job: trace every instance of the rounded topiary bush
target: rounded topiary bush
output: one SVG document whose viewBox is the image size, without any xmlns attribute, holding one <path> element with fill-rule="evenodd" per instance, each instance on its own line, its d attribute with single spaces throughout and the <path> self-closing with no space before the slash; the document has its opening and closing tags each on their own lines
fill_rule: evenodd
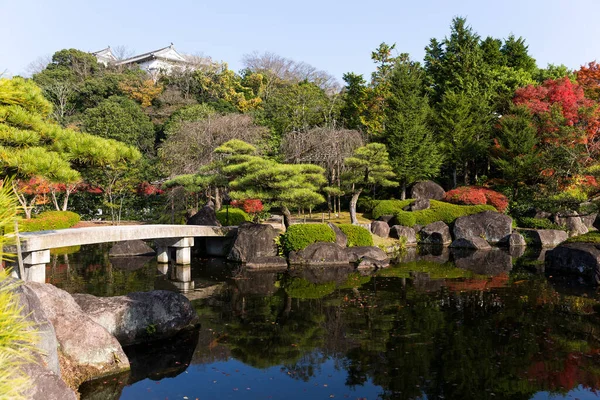
<svg viewBox="0 0 600 400">
<path fill-rule="evenodd" d="M 348 242 L 347 247 L 369 246 L 373 246 L 373 239 L 371 234 L 365 227 L 349 224 L 340 224 L 338 226 L 343 233 L 347 236 Z"/>
<path fill-rule="evenodd" d="M 19 231 L 24 232 L 28 232 L 46 230 L 66 229 L 72 227 L 80 221 L 80 216 L 76 213 L 69 211 L 46 211 L 34 218 L 21 220 L 19 222 Z"/>
<path fill-rule="evenodd" d="M 282 237 L 281 243 L 284 250 L 286 252 L 302 250 L 312 243 L 321 242 L 335 242 L 336 238 L 334 231 L 326 224 L 295 224 L 288 227 L 286 232 Z"/>
<path fill-rule="evenodd" d="M 409 205 L 413 200 L 386 200 L 378 201 L 376 206 L 373 209 L 371 214 L 373 219 L 377 219 L 385 215 L 395 215 L 405 207 Z"/>
<path fill-rule="evenodd" d="M 244 222 L 248 222 L 253 219 L 243 210 L 238 208 L 229 208 L 228 213 L 226 209 L 221 209 L 220 211 L 216 212 L 216 216 L 219 222 L 224 226 L 237 226 Z"/>
</svg>

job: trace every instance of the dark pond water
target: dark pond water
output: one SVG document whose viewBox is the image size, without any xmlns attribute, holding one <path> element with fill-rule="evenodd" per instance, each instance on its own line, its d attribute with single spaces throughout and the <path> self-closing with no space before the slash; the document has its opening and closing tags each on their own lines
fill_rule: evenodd
<svg viewBox="0 0 600 400">
<path fill-rule="evenodd" d="M 116 295 L 141 290 L 186 288 L 201 319 L 201 328 L 166 342 L 125 349 L 132 363 L 132 372 L 83 384 L 82 399 L 384 399 L 597 399 L 600 386 L 600 297 L 594 289 L 564 284 L 567 280 L 542 271 L 539 254 L 528 254 L 518 259 L 505 253 L 454 254 L 424 251 L 419 257 L 409 253 L 399 265 L 364 276 L 349 269 L 301 269 L 288 272 L 253 272 L 215 260 L 195 259 L 190 270 L 158 267 L 154 260 L 113 260 L 106 255 L 107 247 L 84 247 L 77 254 L 55 256 L 47 268 L 48 281 L 71 292 L 85 292 L 101 296 Z"/>
</svg>

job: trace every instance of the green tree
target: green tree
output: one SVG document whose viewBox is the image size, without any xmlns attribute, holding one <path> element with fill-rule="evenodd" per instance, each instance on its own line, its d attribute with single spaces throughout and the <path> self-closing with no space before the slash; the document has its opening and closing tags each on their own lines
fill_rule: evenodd
<svg viewBox="0 0 600 400">
<path fill-rule="evenodd" d="M 390 180 L 395 177 L 389 162 L 389 157 L 387 149 L 385 145 L 380 143 L 372 143 L 356 149 L 352 157 L 345 158 L 345 164 L 347 171 L 343 176 L 343 180 L 347 186 L 350 186 L 352 195 L 350 203 L 350 211 L 351 223 L 357 224 L 356 207 L 359 197 L 363 190 L 377 185 L 387 187 L 391 187 L 398 186 L 398 183 Z"/>
<path fill-rule="evenodd" d="M 86 110 L 82 118 L 83 126 L 86 131 L 97 136 L 109 139 L 114 139 L 135 147 L 143 153 L 147 155 L 153 155 L 155 139 L 154 127 L 151 121 L 143 112 L 138 104 L 131 100 L 124 97 L 116 96 L 113 96 L 103 101 L 96 107 Z"/>
<path fill-rule="evenodd" d="M 343 90 L 343 104 L 340 112 L 341 118 L 345 126 L 349 129 L 364 131 L 365 127 L 363 121 L 368 93 L 365 80 L 362 75 L 351 73 L 347 73 L 343 75 L 343 79 L 346 84 Z"/>
<path fill-rule="evenodd" d="M 423 80 L 424 72 L 419 63 L 411 62 L 407 54 L 402 54 L 389 77 L 390 94 L 386 101 L 385 113 L 386 119 L 384 136 L 390 155 L 390 160 L 402 189 L 401 193 L 402 199 L 405 199 L 407 185 L 415 181 L 437 175 L 443 159 L 429 125 L 430 113 L 429 100 L 424 91 Z"/>
<path fill-rule="evenodd" d="M 17 179 L 23 178 L 40 177 L 52 183 L 71 183 L 79 181 L 81 177 L 78 171 L 83 165 L 111 165 L 127 163 L 138 158 L 140 152 L 120 142 L 100 138 L 96 136 L 62 128 L 47 119 L 53 110 L 50 103 L 44 98 L 40 89 L 33 81 L 28 81 L 21 78 L 0 79 L 0 158 L 2 162 L 3 176 L 17 175 Z M 31 207 L 22 201 L 21 202 L 27 217 L 31 217 Z M 17 184 L 13 187 L 18 195 Z"/>
<path fill-rule="evenodd" d="M 538 134 L 530 113 L 525 106 L 517 107 L 513 106 L 510 114 L 503 116 L 500 120 L 500 127 L 495 143 L 493 161 L 502 173 L 503 178 L 507 180 L 511 187 L 513 200 L 517 200 L 520 187 L 532 184 L 540 177 L 540 172 L 543 168 L 542 156 L 540 152 Z"/>
</svg>

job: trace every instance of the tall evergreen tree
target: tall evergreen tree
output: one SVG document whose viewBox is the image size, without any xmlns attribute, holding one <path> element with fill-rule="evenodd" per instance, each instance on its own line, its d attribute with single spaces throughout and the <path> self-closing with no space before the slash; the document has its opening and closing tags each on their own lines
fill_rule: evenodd
<svg viewBox="0 0 600 400">
<path fill-rule="evenodd" d="M 386 120 L 384 137 L 388 147 L 391 163 L 402 188 L 401 195 L 403 200 L 406 196 L 406 189 L 407 185 L 420 179 L 429 178 L 436 175 L 439 171 L 443 159 L 429 124 L 430 113 L 429 100 L 424 91 L 423 80 L 424 72 L 419 62 L 412 62 L 407 54 L 401 54 L 397 63 L 389 78 L 390 94 L 386 101 Z"/>
</svg>

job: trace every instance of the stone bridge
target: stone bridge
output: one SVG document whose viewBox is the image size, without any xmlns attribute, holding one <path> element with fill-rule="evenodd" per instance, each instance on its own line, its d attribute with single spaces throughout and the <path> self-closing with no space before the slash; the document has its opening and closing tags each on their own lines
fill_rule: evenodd
<svg viewBox="0 0 600 400">
<path fill-rule="evenodd" d="M 158 262 L 165 263 L 170 261 L 171 249 L 175 249 L 175 263 L 183 265 L 191 263 L 191 248 L 194 244 L 194 237 L 223 237 L 236 235 L 237 227 L 227 227 L 184 225 L 128 225 L 126 226 L 113 226 L 78 228 L 20 233 L 20 238 L 22 255 L 25 272 L 24 280 L 40 282 L 45 282 L 45 273 L 46 263 L 50 262 L 50 249 L 63 247 L 133 240 L 153 240 L 157 248 Z M 16 246 L 10 246 L 4 250 L 11 253 L 16 253 Z M 17 271 L 17 264 L 13 261 L 13 271 Z"/>
</svg>

